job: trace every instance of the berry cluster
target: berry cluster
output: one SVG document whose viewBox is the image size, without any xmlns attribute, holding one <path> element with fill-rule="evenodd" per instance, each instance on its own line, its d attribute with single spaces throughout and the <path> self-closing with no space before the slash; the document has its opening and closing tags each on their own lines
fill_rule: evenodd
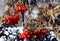
<svg viewBox="0 0 60 41">
<path fill-rule="evenodd" d="M 12 26 L 16 26 L 14 25 L 18 24 L 19 18 L 20 20 L 20 15 L 18 14 L 14 15 L 13 15 L 6 18 L 4 18 L 4 22 L 9 25 L 11 24 Z"/>
<path fill-rule="evenodd" d="M 24 6 L 22 6 L 16 5 L 14 8 L 15 11 L 18 12 L 22 12 L 22 13 L 26 11 L 26 7 Z"/>
<path fill-rule="evenodd" d="M 22 39 L 26 38 L 29 39 L 33 36 L 34 32 L 30 30 L 26 30 L 21 34 L 19 34 L 19 38 Z"/>
<path fill-rule="evenodd" d="M 42 30 L 37 30 L 35 33 L 36 36 L 39 37 L 44 37 L 46 35 L 47 31 L 46 29 L 40 29 Z"/>
<path fill-rule="evenodd" d="M 26 30 L 21 34 L 19 34 L 19 38 L 21 39 L 28 38 L 29 39 L 33 37 L 34 36 L 40 37 L 44 37 L 45 34 L 46 36 L 47 31 L 44 29 L 40 29 L 42 30 L 39 30 L 35 32 L 30 30 Z"/>
</svg>

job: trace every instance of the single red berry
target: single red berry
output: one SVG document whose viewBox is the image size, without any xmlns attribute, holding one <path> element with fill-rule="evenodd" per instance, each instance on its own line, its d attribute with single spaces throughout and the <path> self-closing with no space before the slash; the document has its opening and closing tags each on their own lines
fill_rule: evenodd
<svg viewBox="0 0 60 41">
<path fill-rule="evenodd" d="M 30 33 L 27 31 L 23 33 L 26 35 L 28 35 Z"/>
<path fill-rule="evenodd" d="M 23 32 L 22 36 L 25 38 L 26 38 L 26 36 Z"/>
<path fill-rule="evenodd" d="M 17 6 L 15 9 L 16 12 L 19 12 L 19 8 Z"/>
<path fill-rule="evenodd" d="M 32 37 L 29 35 L 27 35 L 27 38 L 30 39 Z"/>
<path fill-rule="evenodd" d="M 21 11 L 21 7 L 19 5 L 18 9 L 19 7 L 19 11 Z"/>
<path fill-rule="evenodd" d="M 11 20 L 9 20 L 8 19 L 7 24 L 10 24 L 11 22 Z"/>
</svg>

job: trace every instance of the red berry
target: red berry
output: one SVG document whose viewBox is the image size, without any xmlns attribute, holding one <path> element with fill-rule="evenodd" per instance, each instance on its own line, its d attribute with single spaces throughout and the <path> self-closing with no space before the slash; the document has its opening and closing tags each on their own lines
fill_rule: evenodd
<svg viewBox="0 0 60 41">
<path fill-rule="evenodd" d="M 19 16 L 20 17 L 18 14 L 15 16 L 17 20 L 19 20 Z"/>
<path fill-rule="evenodd" d="M 18 9 L 19 7 L 19 11 L 21 11 L 21 7 L 19 5 Z"/>
<path fill-rule="evenodd" d="M 23 38 L 22 34 L 20 34 L 18 35 L 20 39 L 24 39 Z"/>
<path fill-rule="evenodd" d="M 7 18 L 4 18 L 5 23 L 8 21 Z"/>
<path fill-rule="evenodd" d="M 26 35 L 30 34 L 31 33 L 30 30 L 25 30 L 24 33 Z"/>
<path fill-rule="evenodd" d="M 22 36 L 25 38 L 26 38 L 26 36 L 23 32 Z"/>
<path fill-rule="evenodd" d="M 30 39 L 32 37 L 29 35 L 27 35 L 27 38 Z"/>
<path fill-rule="evenodd" d="M 6 24 L 10 24 L 11 22 L 11 18 L 9 17 L 5 19 Z"/>
<path fill-rule="evenodd" d="M 26 11 L 26 8 L 24 6 L 20 9 L 22 9 L 22 11 Z"/>
<path fill-rule="evenodd" d="M 30 34 L 32 36 L 35 34 L 33 33 L 35 32 L 31 31 Z"/>
<path fill-rule="evenodd" d="M 8 19 L 7 24 L 10 24 L 11 22 L 11 20 L 9 20 Z"/>
<path fill-rule="evenodd" d="M 16 12 L 19 12 L 19 8 L 17 6 L 15 9 Z"/>
<path fill-rule="evenodd" d="M 9 17 L 7 17 L 8 20 L 12 20 L 11 19 L 10 15 Z"/>
<path fill-rule="evenodd" d="M 28 35 L 29 32 L 26 32 L 23 34 Z"/>
<path fill-rule="evenodd" d="M 17 26 L 14 24 L 12 24 L 12 26 Z"/>
</svg>

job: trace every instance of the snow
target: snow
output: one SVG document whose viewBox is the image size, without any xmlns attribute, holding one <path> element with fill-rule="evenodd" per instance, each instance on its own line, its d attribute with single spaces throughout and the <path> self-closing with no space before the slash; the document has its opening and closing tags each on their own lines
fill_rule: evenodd
<svg viewBox="0 0 60 41">
<path fill-rule="evenodd" d="M 39 9 L 36 7 L 34 7 L 31 14 L 32 18 L 34 18 L 34 19 L 38 17 Z"/>
</svg>

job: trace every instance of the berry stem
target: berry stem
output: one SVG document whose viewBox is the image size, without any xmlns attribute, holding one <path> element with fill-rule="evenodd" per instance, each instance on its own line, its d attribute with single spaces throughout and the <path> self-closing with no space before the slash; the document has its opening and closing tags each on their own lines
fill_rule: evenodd
<svg viewBox="0 0 60 41">
<path fill-rule="evenodd" d="M 22 21 L 23 23 L 22 23 L 24 27 L 24 13 L 22 15 Z"/>
</svg>

